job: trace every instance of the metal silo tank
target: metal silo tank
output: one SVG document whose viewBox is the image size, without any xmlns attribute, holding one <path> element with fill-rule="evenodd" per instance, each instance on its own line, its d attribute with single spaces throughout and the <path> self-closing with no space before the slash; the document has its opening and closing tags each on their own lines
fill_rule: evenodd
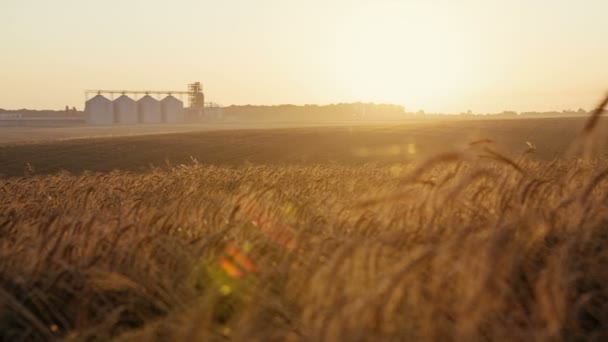
<svg viewBox="0 0 608 342">
<path fill-rule="evenodd" d="M 159 101 L 155 99 L 148 95 L 146 95 L 137 101 L 139 117 L 139 121 L 143 123 L 161 123 L 161 106 Z"/>
<path fill-rule="evenodd" d="M 114 111 L 115 119 L 116 123 L 123 124 L 134 124 L 138 123 L 138 106 L 136 101 L 125 95 L 122 95 L 114 101 Z"/>
<path fill-rule="evenodd" d="M 87 122 L 91 124 L 102 125 L 109 125 L 114 123 L 114 115 L 113 102 L 100 94 L 86 101 L 85 110 Z"/>
<path fill-rule="evenodd" d="M 183 102 L 170 95 L 161 100 L 161 104 L 162 120 L 164 122 L 171 123 L 175 123 L 184 122 L 184 107 Z"/>
</svg>

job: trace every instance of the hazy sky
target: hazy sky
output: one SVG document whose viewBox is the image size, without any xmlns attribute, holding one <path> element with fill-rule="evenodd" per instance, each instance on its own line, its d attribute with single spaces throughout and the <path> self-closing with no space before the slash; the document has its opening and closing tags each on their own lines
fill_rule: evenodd
<svg viewBox="0 0 608 342">
<path fill-rule="evenodd" d="M 0 108 L 60 109 L 67 105 L 84 108 L 84 89 L 155 89 L 185 90 L 187 82 L 203 81 L 208 99 L 223 104 L 297 104 L 365 101 L 403 104 L 409 110 L 456 112 L 464 111 L 541 110 L 591 108 L 608 90 L 608 0 L 235 0 L 141 0 L 0 0 Z"/>
</svg>

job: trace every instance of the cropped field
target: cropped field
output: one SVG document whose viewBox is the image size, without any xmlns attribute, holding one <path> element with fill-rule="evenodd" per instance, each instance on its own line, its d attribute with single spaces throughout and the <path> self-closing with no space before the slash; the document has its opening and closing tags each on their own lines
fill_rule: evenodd
<svg viewBox="0 0 608 342">
<path fill-rule="evenodd" d="M 266 122 L 262 123 L 249 121 L 249 122 L 224 121 L 214 122 L 177 124 L 154 124 L 120 125 L 101 126 L 87 125 L 82 122 L 42 121 L 0 121 L 0 144 L 19 143 L 42 143 L 51 141 L 89 138 L 135 136 L 158 134 L 165 134 L 191 132 L 202 132 L 222 130 L 265 129 L 276 128 L 299 127 L 338 126 L 344 126 L 345 122 L 327 122 L 323 123 L 301 122 Z M 361 123 L 352 122 L 348 125 L 361 125 Z"/>
<path fill-rule="evenodd" d="M 608 231 L 608 163 L 601 151 L 606 124 L 592 124 L 581 134 L 585 121 L 578 119 L 457 122 L 396 126 L 229 131 L 61 141 L 42 144 L 3 145 L 0 149 L 0 290 L 0 340 L 49 340 L 236 341 L 527 340 L 602 340 L 608 338 Z"/>
<path fill-rule="evenodd" d="M 137 172 L 146 172 L 153 166 L 177 165 L 191 162 L 192 157 L 206 165 L 230 166 L 255 165 L 303 165 L 333 163 L 348 165 L 360 165 L 366 163 L 406 163 L 427 158 L 439 153 L 467 148 L 470 142 L 485 139 L 491 139 L 495 148 L 516 157 L 529 149 L 528 141 L 536 148 L 530 156 L 536 159 L 551 160 L 562 155 L 586 123 L 584 118 L 563 118 L 558 119 L 484 120 L 473 121 L 421 122 L 408 124 L 324 127 L 301 127 L 265 129 L 251 127 L 240 130 L 219 130 L 143 135 L 61 140 L 32 143 L 0 144 L 0 176 L 21 176 L 27 174 L 50 174 L 62 171 L 79 174 L 85 171 L 109 172 L 116 169 Z M 599 137 L 608 137 L 608 123 L 600 122 L 595 129 Z M 595 156 L 604 156 L 606 151 L 598 149 Z M 108 128 L 92 127 L 107 132 Z"/>
</svg>

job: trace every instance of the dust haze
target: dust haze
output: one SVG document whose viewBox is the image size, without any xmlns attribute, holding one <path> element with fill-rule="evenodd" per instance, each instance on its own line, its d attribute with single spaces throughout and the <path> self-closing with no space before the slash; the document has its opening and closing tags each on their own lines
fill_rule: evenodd
<svg viewBox="0 0 608 342">
<path fill-rule="evenodd" d="M 608 2 L 409 1 L 328 0 L 291 1 L 106 1 L 93 4 L 66 0 L 43 2 L 3 0 L 0 6 L 0 193 L 0 341 L 608 341 L 608 120 L 605 17 Z"/>
</svg>

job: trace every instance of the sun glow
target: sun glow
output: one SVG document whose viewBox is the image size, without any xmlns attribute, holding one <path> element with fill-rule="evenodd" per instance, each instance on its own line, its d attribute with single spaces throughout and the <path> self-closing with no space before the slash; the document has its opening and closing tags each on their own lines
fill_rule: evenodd
<svg viewBox="0 0 608 342">
<path fill-rule="evenodd" d="M 336 42 L 336 77 L 342 86 L 355 97 L 371 101 L 405 103 L 427 108 L 438 103 L 448 104 L 463 96 L 480 81 L 482 51 L 476 50 L 474 38 L 466 24 L 456 24 L 450 16 L 434 13 L 435 9 L 430 6 L 393 4 L 382 6 L 370 6 L 353 10 L 340 24 L 337 31 Z"/>
<path fill-rule="evenodd" d="M 494 113 L 506 110 L 527 111 L 549 111 L 592 107 L 606 90 L 608 52 L 605 14 L 608 10 L 608 0 L 591 0 L 576 4 L 571 1 L 537 0 L 533 1 L 475 0 L 313 0 L 301 1 L 267 0 L 260 1 L 236 0 L 230 1 L 174 0 L 170 6 L 159 0 L 138 1 L 106 0 L 92 12 L 87 1 L 62 0 L 46 1 L 2 0 L 0 4 L 0 40 L 4 45 L 0 57 L 0 108 L 60 109 L 67 105 L 83 109 L 83 89 L 179 89 L 192 80 L 203 81 L 209 100 L 227 105 L 327 104 L 341 102 L 382 102 L 400 104 L 413 111 L 456 113 L 471 110 L 476 113 Z M 41 91 L 32 94 L 33 85 Z"/>
</svg>

